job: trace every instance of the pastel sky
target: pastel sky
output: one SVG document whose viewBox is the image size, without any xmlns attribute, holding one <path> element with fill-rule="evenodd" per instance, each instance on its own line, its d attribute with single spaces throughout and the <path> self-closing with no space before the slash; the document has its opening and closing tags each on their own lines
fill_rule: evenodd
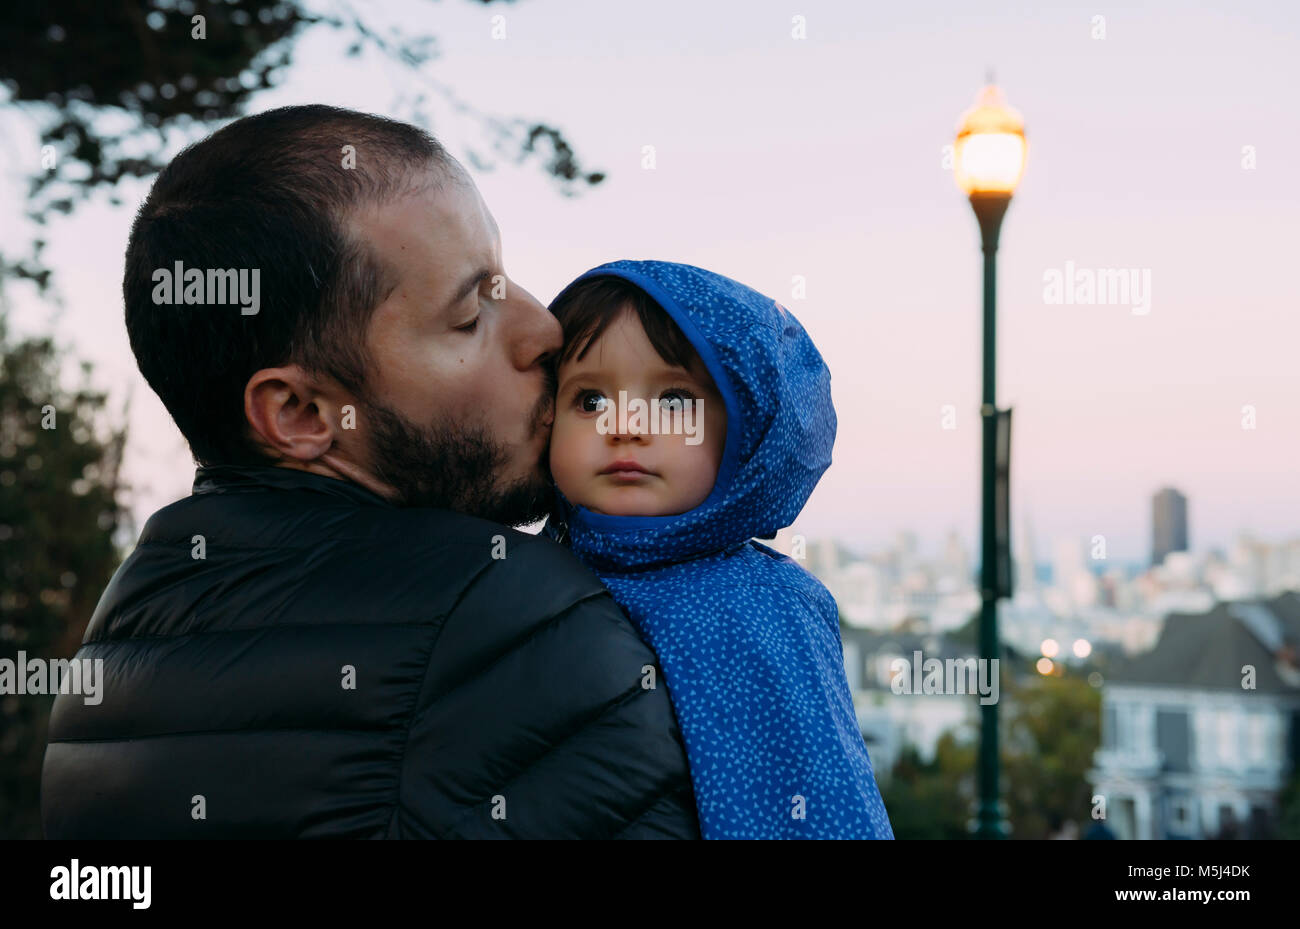
<svg viewBox="0 0 1300 929">
<path fill-rule="evenodd" d="M 981 268 L 975 219 L 943 163 L 943 149 L 990 68 L 1027 125 L 1030 164 L 1002 229 L 997 400 L 1014 408 L 1013 503 L 1017 528 L 1029 518 L 1045 559 L 1051 538 L 1105 534 L 1112 558 L 1141 559 L 1149 548 L 1150 495 L 1169 484 L 1189 496 L 1192 547 L 1226 546 L 1240 529 L 1277 541 L 1300 534 L 1300 175 L 1300 14 L 1290 2 L 1054 5 L 917 2 L 885 5 L 839 2 L 621 3 L 538 0 L 492 6 L 446 1 L 363 5 L 374 22 L 437 34 L 443 55 L 427 72 L 487 112 L 536 118 L 564 129 L 586 167 L 608 171 L 608 181 L 579 198 L 563 199 L 535 166 L 502 164 L 476 179 L 503 232 L 507 270 L 544 302 L 584 269 L 614 258 L 657 258 L 697 264 L 727 274 L 779 299 L 803 321 L 831 367 L 839 427 L 834 463 L 795 526 L 872 547 L 909 528 L 932 550 L 950 528 L 974 543 L 978 521 Z M 148 185 L 127 184 L 120 209 L 100 199 L 51 227 L 48 253 L 67 301 L 56 330 L 121 400 L 133 384 L 129 468 L 139 518 L 189 490 L 193 468 L 179 434 L 135 370 L 122 322 L 120 279 L 130 219 Z M 324 28 L 306 39 L 283 85 L 254 99 L 257 110 L 290 103 L 325 102 L 401 117 L 396 98 L 419 91 L 419 81 L 395 65 L 343 58 L 344 38 Z M 1151 311 L 1137 316 L 1127 306 L 1046 304 L 1044 276 L 1069 262 L 1079 269 L 1134 269 L 1151 273 Z M 0 120 L 0 151 L 10 168 L 0 207 L 11 216 L 21 209 L 19 178 L 40 160 L 35 131 L 26 119 L 8 111 Z M 52 311 L 16 288 L 10 294 L 19 331 L 47 327 Z M 431 128 L 460 157 L 474 130 L 450 112 Z M 9 228 L 0 245 L 20 251 L 23 229 Z M 956 408 L 957 429 L 942 429 L 943 406 Z M 492 39 L 492 16 L 505 16 L 506 38 Z M 805 17 L 807 39 L 791 38 L 794 16 Z M 655 146 L 656 169 L 641 168 L 645 145 Z M 806 300 L 791 296 L 794 276 L 806 278 Z M 1255 408 L 1256 429 L 1241 427 L 1246 405 Z M 1093 38 L 1095 16 L 1104 16 L 1105 39 Z M 1244 147 L 1254 146 L 1255 168 L 1243 168 Z"/>
</svg>

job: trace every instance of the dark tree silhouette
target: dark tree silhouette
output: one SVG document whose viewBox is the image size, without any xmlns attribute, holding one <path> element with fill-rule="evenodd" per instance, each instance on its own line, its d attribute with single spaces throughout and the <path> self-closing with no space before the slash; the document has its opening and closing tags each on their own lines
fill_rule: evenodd
<svg viewBox="0 0 1300 929">
<path fill-rule="evenodd" d="M 28 217 L 39 226 L 53 214 L 71 212 L 77 203 L 99 189 L 113 190 L 122 178 L 151 176 L 164 166 L 171 132 L 194 136 L 207 124 L 242 116 L 255 93 L 275 85 L 278 75 L 291 65 L 296 42 L 311 28 L 333 28 L 352 36 L 347 54 L 358 57 L 367 47 L 407 66 L 425 89 L 406 104 L 402 117 L 436 131 L 428 106 L 431 94 L 478 123 L 480 140 L 454 140 L 478 169 L 491 169 L 491 157 L 474 145 L 485 141 L 498 156 L 518 161 L 537 159 L 563 195 L 602 181 L 604 174 L 582 170 L 572 147 L 559 129 L 534 120 L 497 118 L 477 110 L 424 68 L 439 55 L 435 37 L 380 33 L 346 2 L 334 6 L 343 13 L 315 13 L 301 0 L 227 0 L 200 4 L 187 0 L 44 0 L 7 9 L 0 27 L 0 83 L 10 94 L 7 103 L 39 121 L 43 166 L 30 180 Z M 7 259 L 0 254 L 0 276 L 26 278 L 44 292 L 52 281 L 40 255 L 44 242 L 37 236 L 30 255 Z M 107 131 L 105 117 L 111 117 L 115 128 Z M 472 0 L 485 6 L 494 0 Z"/>
<path fill-rule="evenodd" d="M 11 342 L 0 303 L 0 658 L 16 662 L 20 650 L 30 659 L 66 658 L 76 651 L 97 600 L 121 558 L 113 539 L 125 517 L 120 501 L 118 473 L 126 429 L 108 424 L 104 394 L 90 389 L 90 365 L 81 365 L 82 385 L 70 390 L 60 384 L 63 356 L 49 337 Z M 52 695 L 0 694 L 0 838 L 40 838 L 39 780 Z"/>
</svg>

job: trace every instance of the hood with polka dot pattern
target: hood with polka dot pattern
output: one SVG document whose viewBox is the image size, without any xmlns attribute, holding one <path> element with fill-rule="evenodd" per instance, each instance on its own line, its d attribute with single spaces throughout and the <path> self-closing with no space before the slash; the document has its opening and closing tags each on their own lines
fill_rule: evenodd
<svg viewBox="0 0 1300 929">
<path fill-rule="evenodd" d="M 549 531 L 567 535 L 566 542 L 587 562 L 604 570 L 631 570 L 735 549 L 753 538 L 770 538 L 795 520 L 830 462 L 836 430 L 828 367 L 801 324 L 780 303 L 720 274 L 689 265 L 669 262 L 621 260 L 595 267 L 572 283 L 598 276 L 618 276 L 641 288 L 665 310 L 695 347 L 723 398 L 727 416 L 727 436 L 713 491 L 699 506 L 681 515 L 645 517 L 600 514 L 570 503 L 559 491 Z"/>
<path fill-rule="evenodd" d="M 843 661 L 837 606 L 828 589 L 793 560 L 756 541 L 792 523 L 830 462 L 836 426 L 827 367 L 803 327 L 777 302 L 725 277 L 693 266 L 654 261 L 616 261 L 581 276 L 617 275 L 644 289 L 672 317 L 697 349 L 726 403 L 727 433 L 716 485 L 702 504 L 678 516 L 640 517 L 601 514 L 570 504 L 561 493 L 545 533 L 570 547 L 600 578 L 657 655 L 685 741 L 704 838 L 784 838 L 891 839 L 893 833 L 858 724 Z M 645 667 L 628 669 L 630 700 L 647 687 Z"/>
</svg>

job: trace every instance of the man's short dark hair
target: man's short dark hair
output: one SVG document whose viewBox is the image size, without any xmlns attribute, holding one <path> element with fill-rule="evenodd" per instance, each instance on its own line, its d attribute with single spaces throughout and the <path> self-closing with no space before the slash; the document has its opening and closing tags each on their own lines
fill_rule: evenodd
<svg viewBox="0 0 1300 929">
<path fill-rule="evenodd" d="M 571 359 L 581 360 L 609 326 L 628 308 L 635 313 L 653 348 L 666 363 L 690 370 L 696 364 L 702 365 L 697 351 L 676 323 L 658 303 L 639 287 L 623 278 L 610 275 L 587 278 L 567 288 L 549 308 L 562 326 L 564 345 L 555 364 L 557 368 Z"/>
<path fill-rule="evenodd" d="M 129 340 L 142 374 L 169 411 L 201 465 L 267 463 L 250 438 L 242 401 L 247 380 L 260 369 L 294 362 L 315 375 L 326 375 L 362 397 L 368 364 L 365 337 L 370 317 L 396 285 L 389 265 L 366 243 L 351 236 L 346 220 L 360 207 L 384 203 L 429 182 L 469 183 L 458 164 L 432 136 L 417 127 L 381 117 L 324 105 L 285 107 L 239 119 L 181 152 L 158 176 L 132 226 L 122 287 Z M 173 269 L 177 261 L 186 269 L 260 269 L 260 307 L 254 315 L 244 315 L 240 305 L 158 305 L 153 301 L 156 269 Z"/>
</svg>

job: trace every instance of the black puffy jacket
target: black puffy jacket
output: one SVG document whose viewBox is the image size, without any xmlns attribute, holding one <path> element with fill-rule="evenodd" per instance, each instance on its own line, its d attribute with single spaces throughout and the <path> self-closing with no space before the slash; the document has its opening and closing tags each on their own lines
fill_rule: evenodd
<svg viewBox="0 0 1300 929">
<path fill-rule="evenodd" d="M 449 511 L 396 507 L 357 485 L 296 470 L 223 466 L 198 470 L 192 495 L 156 512 L 99 601 L 77 658 L 103 658 L 102 703 L 62 693 L 53 706 L 42 780 L 42 811 L 46 837 L 533 837 L 538 838 L 699 837 L 684 747 L 654 656 L 601 584 L 567 550 L 543 538 Z"/>
</svg>

